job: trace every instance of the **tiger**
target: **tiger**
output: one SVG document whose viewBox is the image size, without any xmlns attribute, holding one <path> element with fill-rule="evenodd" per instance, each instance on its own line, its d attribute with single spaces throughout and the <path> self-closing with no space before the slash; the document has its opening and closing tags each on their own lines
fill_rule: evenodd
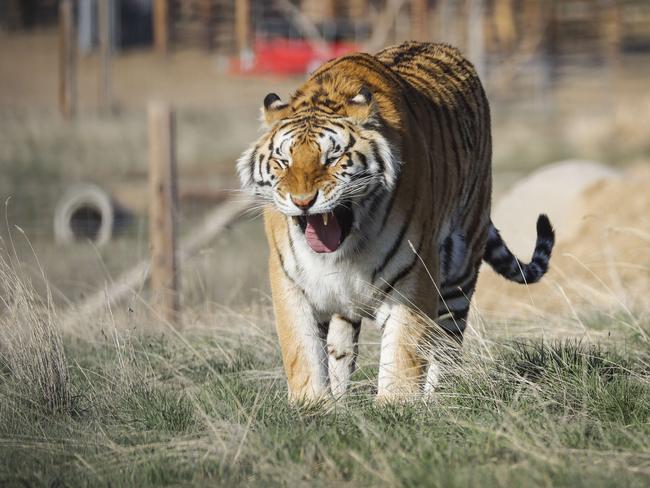
<svg viewBox="0 0 650 488">
<path fill-rule="evenodd" d="M 238 158 L 237 169 L 243 190 L 252 194 L 263 210 L 265 231 L 269 248 L 269 272 L 276 329 L 291 401 L 316 401 L 345 395 L 356 366 L 361 322 L 375 322 L 381 333 L 376 399 L 389 401 L 414 398 L 435 390 L 441 370 L 437 344 L 461 345 L 480 265 L 484 260 L 509 281 L 534 284 L 547 272 L 554 242 L 554 231 L 546 214 L 539 215 L 535 248 L 530 263 L 522 263 L 510 251 L 491 220 L 491 127 L 489 102 L 475 68 L 456 48 L 442 43 L 408 42 L 372 54 L 354 53 L 324 63 L 285 102 L 274 92 L 264 98 L 262 110 L 263 134 Z"/>
</svg>

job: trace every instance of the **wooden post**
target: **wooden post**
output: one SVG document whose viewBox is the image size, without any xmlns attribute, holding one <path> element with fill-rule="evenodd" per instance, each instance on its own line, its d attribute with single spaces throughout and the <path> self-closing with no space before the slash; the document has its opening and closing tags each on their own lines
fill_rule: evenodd
<svg viewBox="0 0 650 488">
<path fill-rule="evenodd" d="M 149 139 L 149 180 L 150 202 L 149 215 L 150 225 L 151 265 L 151 287 L 153 298 L 163 318 L 171 324 L 177 324 L 179 307 L 178 278 L 176 262 L 176 238 L 175 221 L 177 209 L 177 190 L 175 144 L 175 129 L 174 116 L 168 105 L 161 103 L 150 103 L 148 111 Z"/>
<path fill-rule="evenodd" d="M 250 39 L 250 0 L 235 0 L 235 24 L 236 36 L 238 55 L 241 56 L 249 49 Z"/>
<path fill-rule="evenodd" d="M 454 21 L 452 7 L 450 0 L 440 0 L 436 3 L 437 17 L 437 25 L 439 26 L 436 40 L 454 44 L 457 42 L 457 38 L 454 26 Z"/>
<path fill-rule="evenodd" d="M 169 15 L 168 0 L 154 0 L 153 5 L 153 25 L 154 45 L 157 52 L 164 55 L 168 53 L 169 31 Z"/>
<path fill-rule="evenodd" d="M 59 6 L 59 105 L 61 113 L 65 119 L 70 119 L 75 115 L 77 99 L 76 70 L 76 58 L 73 3 L 72 0 L 62 0 Z"/>
<path fill-rule="evenodd" d="M 429 39 L 429 27 L 428 4 L 427 0 L 411 0 L 411 39 L 419 41 L 424 41 Z"/>
<path fill-rule="evenodd" d="M 214 12 L 218 13 L 218 9 L 215 6 L 213 0 L 203 0 L 199 5 L 200 10 L 203 23 L 203 34 L 205 37 L 205 45 L 208 50 L 210 50 L 214 47 L 215 41 L 215 25 Z"/>
<path fill-rule="evenodd" d="M 512 0 L 495 0 L 493 10 L 494 25 L 498 42 L 498 49 L 506 51 L 510 51 L 515 43 L 517 36 L 514 7 Z M 529 7 L 533 2 L 529 2 L 524 4 L 523 8 Z"/>
<path fill-rule="evenodd" d="M 621 7 L 618 1 L 614 0 L 608 0 L 604 7 L 603 18 L 600 25 L 603 25 L 606 56 L 608 62 L 610 73 L 617 74 L 620 67 L 620 57 L 622 30 L 621 27 Z"/>
<path fill-rule="evenodd" d="M 477 72 L 481 77 L 485 77 L 485 53 L 484 30 L 483 26 L 484 20 L 484 9 L 483 0 L 469 0 L 468 5 L 467 24 L 467 50 L 469 59 L 474 65 Z"/>
<path fill-rule="evenodd" d="M 114 7 L 113 0 L 99 0 L 98 5 L 99 50 L 100 52 L 100 69 L 99 92 L 99 102 L 100 110 L 105 113 L 110 113 L 112 109 L 111 70 L 112 38 L 112 34 Z"/>
</svg>

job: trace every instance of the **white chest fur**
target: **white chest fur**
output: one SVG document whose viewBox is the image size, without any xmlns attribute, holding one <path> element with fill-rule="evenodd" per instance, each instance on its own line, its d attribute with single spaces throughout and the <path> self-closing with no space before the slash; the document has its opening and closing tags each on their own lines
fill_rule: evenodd
<svg viewBox="0 0 650 488">
<path fill-rule="evenodd" d="M 374 262 L 366 257 L 363 253 L 354 257 L 342 255 L 338 253 L 326 254 L 318 254 L 311 250 L 306 243 L 303 235 L 293 229 L 291 233 L 293 244 L 293 251 L 286 261 L 286 266 L 292 277 L 305 293 L 318 316 L 319 320 L 329 320 L 332 314 L 339 313 L 351 319 L 357 319 L 372 314 L 373 287 L 370 283 L 374 266 Z"/>
</svg>

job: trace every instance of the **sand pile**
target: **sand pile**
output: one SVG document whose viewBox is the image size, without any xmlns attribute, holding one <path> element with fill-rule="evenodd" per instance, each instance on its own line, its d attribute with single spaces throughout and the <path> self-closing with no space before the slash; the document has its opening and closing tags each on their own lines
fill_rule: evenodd
<svg viewBox="0 0 650 488">
<path fill-rule="evenodd" d="M 572 317 L 576 318 L 592 313 L 626 315 L 626 310 L 641 312 L 650 310 L 650 164 L 642 164 L 633 167 L 616 176 L 597 180 L 586 185 L 574 199 L 552 194 L 551 188 L 566 189 L 566 181 L 544 181 L 543 184 L 551 193 L 541 197 L 533 191 L 527 194 L 540 200 L 530 204 L 522 201 L 520 205 L 543 208 L 546 201 L 549 208 L 555 208 L 554 200 L 566 201 L 571 208 L 564 209 L 562 218 L 556 219 L 555 225 L 572 225 L 572 229 L 558 229 L 558 237 L 549 273 L 540 283 L 529 286 L 513 284 L 496 275 L 489 267 L 484 266 L 477 287 L 475 310 L 480 316 L 488 318 Z M 534 237 L 529 236 L 527 252 L 518 254 L 522 260 L 527 261 L 533 248 Z M 534 219 L 521 223 L 529 228 L 529 235 L 534 233 Z M 515 218 L 525 212 L 520 208 L 514 208 L 512 214 Z M 505 227 L 516 225 L 518 221 L 514 218 Z M 508 239 L 507 231 L 502 233 Z"/>
</svg>

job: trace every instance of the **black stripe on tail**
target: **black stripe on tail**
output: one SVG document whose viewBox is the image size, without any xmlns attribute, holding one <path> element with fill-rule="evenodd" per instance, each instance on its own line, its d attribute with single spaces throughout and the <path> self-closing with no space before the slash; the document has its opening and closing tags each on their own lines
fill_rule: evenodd
<svg viewBox="0 0 650 488">
<path fill-rule="evenodd" d="M 519 283 L 525 283 L 529 284 L 537 282 L 547 271 L 555 239 L 554 230 L 546 214 L 541 214 L 537 221 L 537 236 L 535 248 L 530 263 L 524 264 L 515 257 L 504 242 L 491 220 L 488 232 L 488 238 L 483 259 L 499 274 L 509 280 Z"/>
</svg>

